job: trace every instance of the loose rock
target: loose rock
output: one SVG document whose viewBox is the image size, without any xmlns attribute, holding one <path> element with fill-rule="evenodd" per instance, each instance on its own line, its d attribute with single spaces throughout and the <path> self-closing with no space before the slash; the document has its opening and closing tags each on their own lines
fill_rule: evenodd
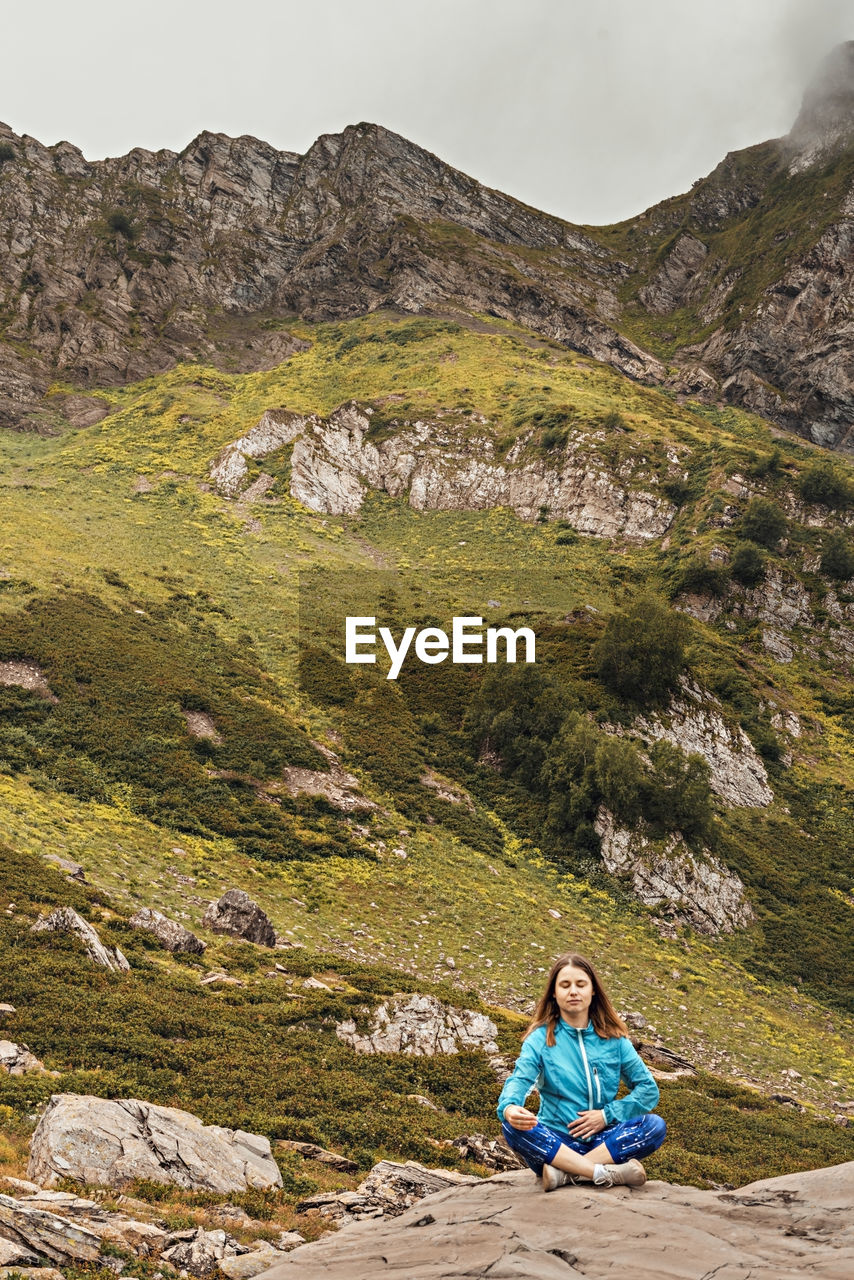
<svg viewBox="0 0 854 1280">
<path fill-rule="evenodd" d="M 0 1040 L 0 1070 L 5 1071 L 10 1075 L 18 1076 L 31 1071 L 44 1072 L 44 1064 L 32 1054 L 25 1045 L 19 1045 L 7 1040 Z"/>
<path fill-rule="evenodd" d="M 274 927 L 265 913 L 243 890 L 230 889 L 216 902 L 211 903 L 204 915 L 202 924 L 213 932 L 227 934 L 261 945 L 272 947 L 276 946 L 276 935 Z"/>
<path fill-rule="evenodd" d="M 172 953 L 203 954 L 207 945 L 182 925 L 169 919 L 157 910 L 145 907 L 136 912 L 129 922 L 132 927 L 148 932 L 155 936 L 164 948 Z"/>
</svg>

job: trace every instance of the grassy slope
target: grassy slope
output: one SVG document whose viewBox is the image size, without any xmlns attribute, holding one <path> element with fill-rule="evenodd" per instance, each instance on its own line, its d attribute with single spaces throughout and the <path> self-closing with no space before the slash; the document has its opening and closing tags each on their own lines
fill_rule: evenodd
<svg viewBox="0 0 854 1280">
<path fill-rule="evenodd" d="M 445 608 L 481 609 L 487 597 L 557 617 L 586 604 L 605 612 L 633 584 L 665 578 L 680 555 L 728 536 L 704 525 L 727 476 L 772 446 L 766 425 L 734 410 L 710 417 L 621 379 L 614 372 L 496 324 L 490 333 L 378 316 L 306 332 L 313 348 L 274 372 L 235 377 L 190 367 L 109 394 L 118 412 L 93 428 L 52 439 L 4 436 L 1 606 L 11 627 L 23 604 L 83 589 L 105 601 L 131 626 L 139 608 L 191 644 L 207 628 L 245 656 L 249 636 L 257 663 L 276 680 L 276 703 L 317 735 L 336 728 L 335 713 L 301 705 L 293 679 L 299 572 L 320 567 L 353 575 L 382 565 Z M 645 913 L 579 874 L 562 873 L 510 839 L 501 856 L 477 851 L 439 827 L 412 826 L 366 775 L 363 783 L 388 809 L 374 830 L 390 838 L 377 858 L 329 857 L 313 862 L 253 862 L 233 839 L 152 824 L 118 782 L 110 782 L 101 800 L 81 801 L 19 773 L 1 778 L 9 843 L 21 855 L 52 850 L 82 861 L 122 915 L 140 902 L 186 913 L 192 927 L 213 895 L 235 883 L 251 889 L 281 929 L 322 955 L 308 966 L 318 974 L 343 963 L 389 964 L 404 987 L 443 977 L 512 1009 L 530 1000 L 551 954 L 572 943 L 597 953 L 622 1008 L 641 1008 L 665 1043 L 729 1074 L 783 1089 L 786 1066 L 801 1071 L 798 1096 L 826 1108 L 854 1091 L 849 1019 L 779 980 L 756 980 L 757 931 L 739 939 L 662 941 Z M 314 516 L 287 497 L 287 467 L 270 458 L 262 465 L 278 476 L 271 500 L 247 509 L 199 489 L 211 458 L 273 405 L 324 413 L 352 395 L 378 403 L 386 414 L 478 409 L 503 439 L 527 430 L 538 406 L 569 407 L 572 430 L 602 435 L 594 446 L 613 467 L 630 451 L 642 450 L 662 479 L 674 444 L 687 458 L 696 497 L 679 515 L 668 552 L 585 540 L 560 546 L 553 526 L 525 526 L 507 513 L 415 513 L 401 503 L 373 497 L 357 519 Z M 735 634 L 698 627 L 694 668 L 704 677 L 742 660 L 750 687 L 800 712 L 808 727 L 794 766 L 805 782 L 844 783 L 852 756 L 850 727 L 827 712 L 799 661 L 784 669 L 770 662 L 748 626 Z M 778 803 L 768 824 L 745 823 L 744 841 L 773 872 L 775 855 L 814 814 L 788 815 Z M 775 1112 L 783 1149 L 768 1138 L 766 1172 L 820 1158 L 793 1154 L 801 1120 Z M 60 1070 L 71 1064 L 45 1022 L 22 1012 L 19 1034 Z M 731 1179 L 720 1167 L 675 1160 L 673 1176 L 739 1181 L 746 1145 L 730 1162 Z M 356 1148 L 354 1135 L 322 1119 L 323 1103 L 312 1112 L 319 1138 Z M 159 1095 L 203 1110 L 192 1073 Z M 816 862 L 834 845 L 842 812 L 821 815 Z M 237 951 L 219 942 L 205 960 L 239 971 Z M 240 1077 L 229 1073 L 213 1113 L 241 1094 Z M 482 1080 L 472 1116 L 487 1127 L 489 1084 Z M 101 1043 L 105 1069 L 125 1058 L 115 1036 Z M 792 480 L 810 452 L 794 444 L 784 452 Z M 164 975 L 171 965 L 136 942 L 129 948 Z M 629 431 L 602 425 L 616 407 Z M 740 1117 L 759 1113 L 734 1109 L 735 1133 L 747 1134 Z M 406 1151 L 397 1130 L 384 1149 Z M 457 1132 L 473 1127 L 457 1107 Z M 734 846 L 739 844 L 738 818 L 727 829 Z M 706 1081 L 704 1107 L 717 1087 Z M 396 836 L 408 857 L 391 852 Z M 805 546 L 818 535 L 798 531 Z M 31 970 L 33 999 L 41 979 Z"/>
</svg>

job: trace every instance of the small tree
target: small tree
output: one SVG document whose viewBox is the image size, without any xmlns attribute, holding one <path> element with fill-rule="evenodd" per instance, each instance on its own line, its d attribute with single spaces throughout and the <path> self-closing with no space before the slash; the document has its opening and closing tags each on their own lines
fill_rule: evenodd
<svg viewBox="0 0 854 1280">
<path fill-rule="evenodd" d="M 807 502 L 838 509 L 847 507 L 854 503 L 854 486 L 848 478 L 842 474 L 830 460 L 825 459 L 816 463 L 800 476 L 799 485 L 800 496 Z"/>
<path fill-rule="evenodd" d="M 747 587 L 752 587 L 758 584 L 765 576 L 765 561 L 757 548 L 753 543 L 745 542 L 738 545 L 731 561 L 730 570 L 732 578 Z"/>
<path fill-rule="evenodd" d="M 769 499 L 757 497 L 751 500 L 740 521 L 740 533 L 744 538 L 772 550 L 786 532 L 787 526 L 786 518 L 777 503 Z"/>
<path fill-rule="evenodd" d="M 824 545 L 821 563 L 821 571 L 835 581 L 844 582 L 854 576 L 854 550 L 843 532 L 837 530 L 830 533 Z"/>
<path fill-rule="evenodd" d="M 653 596 L 643 596 L 634 601 L 627 609 L 612 615 L 608 620 L 604 633 L 594 648 L 593 657 L 599 679 L 613 692 L 628 701 L 651 704 L 663 702 L 676 685 L 685 664 L 686 620 L 682 615 L 671 611 Z"/>
</svg>

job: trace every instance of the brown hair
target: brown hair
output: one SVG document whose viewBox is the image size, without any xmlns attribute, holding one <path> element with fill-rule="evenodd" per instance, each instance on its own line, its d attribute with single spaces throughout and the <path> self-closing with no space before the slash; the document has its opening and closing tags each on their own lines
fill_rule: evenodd
<svg viewBox="0 0 854 1280">
<path fill-rule="evenodd" d="M 584 970 L 591 979 L 593 994 L 590 1010 L 590 1016 L 596 1033 L 603 1038 L 616 1038 L 628 1035 L 627 1027 L 615 1009 L 590 961 L 575 952 L 568 952 L 558 957 L 551 968 L 545 989 L 535 1008 L 532 1019 L 525 1032 L 525 1038 L 538 1027 L 545 1025 L 547 1029 L 546 1043 L 552 1047 L 555 1043 L 555 1030 L 562 1017 L 555 996 L 555 987 L 558 975 L 563 968 L 569 965 Z"/>
</svg>

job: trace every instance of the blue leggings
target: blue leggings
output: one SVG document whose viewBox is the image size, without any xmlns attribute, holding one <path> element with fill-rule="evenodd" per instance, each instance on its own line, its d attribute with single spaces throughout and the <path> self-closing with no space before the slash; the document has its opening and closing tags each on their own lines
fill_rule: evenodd
<svg viewBox="0 0 854 1280">
<path fill-rule="evenodd" d="M 566 1132 L 561 1132 L 538 1122 L 533 1128 L 524 1131 L 513 1128 L 505 1122 L 502 1124 L 503 1134 L 508 1146 L 521 1157 L 538 1176 L 542 1173 L 543 1165 L 552 1162 L 560 1146 L 565 1145 L 583 1157 L 604 1141 L 614 1163 L 622 1163 L 630 1159 L 647 1156 L 659 1148 L 664 1140 L 666 1125 L 661 1117 L 651 1112 L 635 1119 L 610 1125 L 587 1141 L 574 1139 Z"/>
</svg>

